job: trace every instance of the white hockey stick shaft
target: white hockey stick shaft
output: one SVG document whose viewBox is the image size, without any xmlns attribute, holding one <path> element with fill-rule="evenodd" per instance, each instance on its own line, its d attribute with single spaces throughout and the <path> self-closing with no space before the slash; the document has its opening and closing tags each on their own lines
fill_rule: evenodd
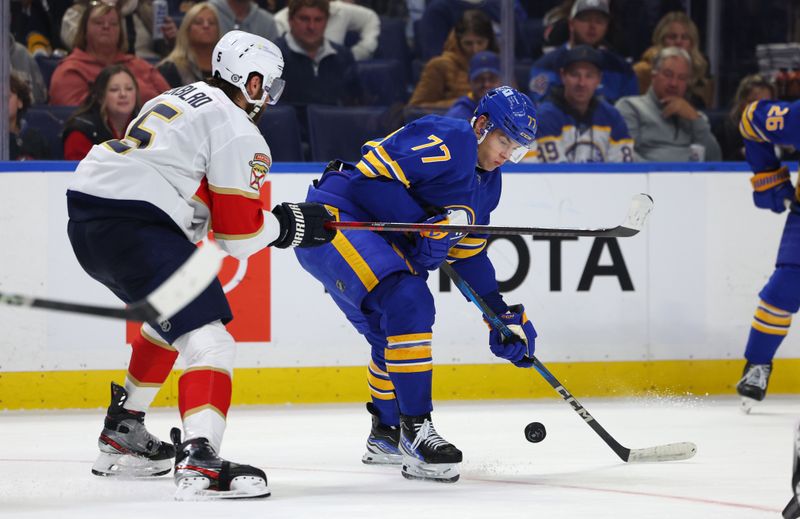
<svg viewBox="0 0 800 519">
<path fill-rule="evenodd" d="M 136 321 L 159 321 L 170 318 L 182 309 L 204 291 L 216 277 L 220 269 L 225 254 L 214 242 L 208 242 L 193 253 L 187 261 L 145 299 L 132 303 L 126 308 L 117 308 L 45 299 L 25 295 L 0 293 L 0 304 L 21 307 L 37 308 Z"/>
</svg>

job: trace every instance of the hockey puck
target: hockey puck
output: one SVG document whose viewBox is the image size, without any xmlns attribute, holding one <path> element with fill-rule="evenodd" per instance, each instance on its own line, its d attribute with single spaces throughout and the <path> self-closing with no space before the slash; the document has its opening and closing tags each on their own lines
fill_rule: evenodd
<svg viewBox="0 0 800 519">
<path fill-rule="evenodd" d="M 536 422 L 531 422 L 526 426 L 524 431 L 525 437 L 529 442 L 533 443 L 537 443 L 542 441 L 546 436 L 546 431 L 545 427 L 542 423 Z"/>
</svg>

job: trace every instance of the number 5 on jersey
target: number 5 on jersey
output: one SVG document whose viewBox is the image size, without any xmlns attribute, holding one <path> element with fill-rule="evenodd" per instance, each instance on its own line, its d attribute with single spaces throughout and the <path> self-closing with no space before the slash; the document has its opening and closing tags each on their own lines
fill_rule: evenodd
<svg viewBox="0 0 800 519">
<path fill-rule="evenodd" d="M 182 114 L 181 110 L 167 103 L 158 103 L 153 107 L 139 117 L 131 127 L 129 131 L 122 140 L 109 140 L 103 144 L 116 153 L 124 154 L 135 148 L 141 149 L 147 148 L 156 134 L 155 130 L 150 129 L 145 126 L 147 119 L 152 115 L 168 123 Z M 134 146 L 130 145 L 123 141 L 133 142 Z"/>
</svg>

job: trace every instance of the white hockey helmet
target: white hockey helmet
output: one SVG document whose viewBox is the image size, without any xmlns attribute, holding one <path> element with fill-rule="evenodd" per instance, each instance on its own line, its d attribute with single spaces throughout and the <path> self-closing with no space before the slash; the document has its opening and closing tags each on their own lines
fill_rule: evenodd
<svg viewBox="0 0 800 519">
<path fill-rule="evenodd" d="M 212 64 L 212 75 L 240 88 L 248 103 L 255 105 L 254 110 L 248 114 L 251 118 L 261 109 L 268 95 L 269 99 L 268 104 L 276 104 L 285 86 L 285 81 L 280 78 L 284 65 L 282 53 L 277 46 L 265 38 L 239 30 L 233 30 L 225 34 L 217 43 L 213 51 Z M 258 74 L 262 77 L 263 93 L 259 99 L 252 99 L 247 91 L 246 84 L 252 74 Z"/>
</svg>

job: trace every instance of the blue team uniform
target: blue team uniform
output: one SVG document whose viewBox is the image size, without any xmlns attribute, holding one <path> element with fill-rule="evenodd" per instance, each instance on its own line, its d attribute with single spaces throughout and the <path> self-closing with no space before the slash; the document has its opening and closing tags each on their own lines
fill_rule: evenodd
<svg viewBox="0 0 800 519">
<path fill-rule="evenodd" d="M 767 364 L 771 362 L 791 324 L 791 315 L 800 310 L 800 215 L 797 211 L 797 201 L 795 196 L 795 202 L 787 217 L 776 261 L 776 268 L 767 283 L 759 294 L 761 301 L 755 313 L 744 357 L 754 364 Z M 758 101 L 747 106 L 742 115 L 739 129 L 744 139 L 747 159 L 755 174 L 753 181 L 756 196 L 769 190 L 783 188 L 779 197 L 793 197 L 787 171 L 783 169 L 774 149 L 774 144 L 800 147 L 800 102 Z M 774 210 L 783 210 L 783 199 L 777 201 Z"/>
<path fill-rule="evenodd" d="M 295 251 L 302 266 L 319 280 L 356 329 L 365 336 L 373 349 L 368 378 L 373 403 L 379 411 L 382 424 L 398 425 L 398 410 L 406 415 L 421 415 L 432 411 L 430 388 L 432 368 L 431 341 L 435 310 L 432 296 L 426 285 L 427 272 L 409 256 L 415 240 L 405 233 L 378 233 L 344 230 L 330 243 L 309 251 L 299 249 Z M 324 203 L 340 221 L 420 222 L 442 208 L 460 212 L 468 224 L 489 224 L 491 211 L 498 205 L 501 191 L 500 169 L 485 171 L 477 167 L 477 140 L 468 121 L 433 115 L 419 119 L 382 139 L 365 143 L 362 148 L 362 159 L 354 166 L 343 164 L 328 168 L 309 190 L 306 201 Z M 498 292 L 494 269 L 486 253 L 487 235 L 465 235 L 451 238 L 448 259 L 464 278 L 501 314 L 508 309 Z"/>
</svg>

